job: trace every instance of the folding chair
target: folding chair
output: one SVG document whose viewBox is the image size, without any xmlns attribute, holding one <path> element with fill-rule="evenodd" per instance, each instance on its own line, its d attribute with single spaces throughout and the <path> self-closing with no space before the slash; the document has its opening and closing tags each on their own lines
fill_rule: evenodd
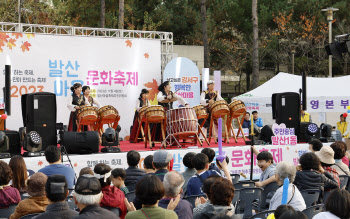
<svg viewBox="0 0 350 219">
<path fill-rule="evenodd" d="M 185 197 L 184 200 L 186 200 L 191 203 L 194 208 L 195 206 L 195 200 L 198 198 L 202 197 L 206 198 L 206 195 L 204 194 L 200 194 L 202 195 L 196 195 Z"/>
<path fill-rule="evenodd" d="M 244 209 L 243 218 L 248 218 L 252 216 L 253 205 L 252 204 L 255 200 L 260 199 L 263 188 L 244 188 L 240 190 L 240 200 L 238 210 L 243 209 Z"/>
<path fill-rule="evenodd" d="M 266 211 L 260 212 L 250 217 L 249 219 L 259 219 L 257 218 L 261 219 L 265 219 L 271 214 L 275 212 L 275 210 L 268 210 Z"/>
<path fill-rule="evenodd" d="M 321 212 L 322 212 L 324 206 L 323 204 L 319 204 L 317 205 L 316 205 L 309 207 L 302 211 L 303 213 L 307 215 L 308 218 L 312 218 L 317 214 Z"/>
<path fill-rule="evenodd" d="M 319 199 L 321 192 L 320 190 L 316 189 L 308 189 L 306 190 L 302 190 L 301 193 L 304 199 L 306 206 L 307 207 L 313 206 Z"/>
<path fill-rule="evenodd" d="M 277 183 L 278 182 L 272 182 L 265 186 L 263 192 L 262 190 L 261 198 L 259 200 L 260 202 L 259 207 L 259 211 L 264 211 L 268 210 L 270 202 L 270 199 L 271 199 L 273 195 L 279 187 Z M 268 195 L 271 194 L 269 199 L 268 200 Z"/>
</svg>

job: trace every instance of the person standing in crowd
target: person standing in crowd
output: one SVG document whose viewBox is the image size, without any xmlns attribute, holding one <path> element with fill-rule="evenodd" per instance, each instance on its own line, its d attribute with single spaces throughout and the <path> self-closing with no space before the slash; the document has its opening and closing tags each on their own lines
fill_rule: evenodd
<svg viewBox="0 0 350 219">
<path fill-rule="evenodd" d="M 118 217 L 112 212 L 106 209 L 100 207 L 99 204 L 103 198 L 103 194 L 102 194 L 100 181 L 94 176 L 89 174 L 87 174 L 79 177 L 75 186 L 75 191 L 73 197 L 77 206 L 80 210 L 79 215 L 73 219 L 118 219 Z"/>
<path fill-rule="evenodd" d="M 192 158 L 197 154 L 193 152 L 188 152 L 183 158 L 183 163 L 186 168 L 184 172 L 182 174 L 185 180 L 183 187 L 182 186 L 184 196 L 186 196 L 187 186 L 189 180 L 192 176 L 196 174 L 196 170 L 192 162 Z"/>
<path fill-rule="evenodd" d="M 127 153 L 127 163 L 129 167 L 124 171 L 126 171 L 125 186 L 127 186 L 129 190 L 130 191 L 134 191 L 135 186 L 138 179 L 146 174 L 144 170 L 138 168 L 139 163 L 141 158 L 139 152 L 135 151 L 136 150 L 132 150 Z"/>
<path fill-rule="evenodd" d="M 256 125 L 260 128 L 264 127 L 263 126 L 263 122 L 262 118 L 260 118 L 258 117 L 258 113 L 257 111 L 253 111 L 252 113 L 253 117 L 253 121 L 255 125 Z"/>
<path fill-rule="evenodd" d="M 338 183 L 340 187 L 340 182 L 339 175 L 336 169 L 332 167 L 335 163 L 334 157 L 334 153 L 333 149 L 330 146 L 326 145 L 328 146 L 323 146 L 320 151 L 315 152 L 315 153 L 318 157 L 320 160 L 322 168 L 326 171 L 331 174 L 334 179 L 338 182 Z"/>
<path fill-rule="evenodd" d="M 303 108 L 301 104 L 301 122 L 312 122 L 311 115 L 305 111 L 304 112 Z"/>
<path fill-rule="evenodd" d="M 45 157 L 49 165 L 39 170 L 38 172 L 41 172 L 48 176 L 55 174 L 59 174 L 64 175 L 68 183 L 68 187 L 69 189 L 73 189 L 74 184 L 75 180 L 75 173 L 73 169 L 72 168 L 62 164 L 61 159 L 61 149 L 54 145 L 51 145 L 46 148 L 45 153 Z"/>
<path fill-rule="evenodd" d="M 72 95 L 68 98 L 67 107 L 71 112 L 69 122 L 68 131 L 76 131 L 78 130 L 77 123 L 77 110 L 78 110 L 83 106 L 85 105 L 85 99 L 83 94 L 82 96 L 82 86 L 80 83 L 76 83 L 70 88 L 72 92 Z"/>
<path fill-rule="evenodd" d="M 13 176 L 13 174 L 11 169 L 8 164 L 3 161 L 0 160 L 0 208 L 6 208 L 10 205 L 19 203 L 21 201 L 21 197 L 19 192 L 17 188 L 10 186 L 9 184 Z"/>
<path fill-rule="evenodd" d="M 343 138 L 348 138 L 349 136 L 350 127 L 349 129 L 348 127 L 349 123 L 347 121 L 346 123 L 346 118 L 345 118 L 342 113 L 340 116 L 340 120 L 341 121 L 337 122 L 337 131 L 338 129 L 341 133 Z"/>
<path fill-rule="evenodd" d="M 242 124 L 242 128 L 250 128 L 251 124 L 249 123 L 251 122 L 250 119 L 250 113 L 248 112 L 247 111 L 244 117 L 244 119 Z"/>
<path fill-rule="evenodd" d="M 73 210 L 69 208 L 68 204 L 69 203 L 65 201 L 69 193 L 67 180 L 66 180 L 64 175 L 55 174 L 48 177 L 45 187 L 46 196 L 50 203 L 46 208 L 45 212 L 33 218 L 34 219 L 48 219 L 46 218 L 55 219 L 66 219 L 73 218 L 78 215 L 78 212 Z"/>
<path fill-rule="evenodd" d="M 320 151 L 323 145 L 321 141 L 317 139 L 312 139 L 308 142 L 309 146 L 309 150 L 312 152 Z"/>
<path fill-rule="evenodd" d="M 90 96 L 90 87 L 86 85 L 82 87 L 82 91 L 84 96 L 85 101 L 85 105 L 88 106 L 94 106 L 94 105 L 98 108 L 102 107 L 101 106 L 99 102 L 98 103 L 97 99 Z"/>
<path fill-rule="evenodd" d="M 26 181 L 28 178 L 28 174 L 25 162 L 22 156 L 18 155 L 12 157 L 9 163 L 9 165 L 12 171 L 13 175 L 12 181 L 12 185 L 13 187 L 18 189 L 20 193 L 25 193 L 26 191 Z"/>
<path fill-rule="evenodd" d="M 142 89 L 139 97 L 136 102 L 136 109 L 133 120 L 133 125 L 130 133 L 130 137 L 129 141 L 132 143 L 134 143 L 137 136 L 136 136 L 139 125 L 139 119 L 138 121 L 139 113 L 139 112 L 142 107 L 146 107 L 151 105 L 149 100 L 148 99 L 149 91 L 146 89 Z"/>
</svg>

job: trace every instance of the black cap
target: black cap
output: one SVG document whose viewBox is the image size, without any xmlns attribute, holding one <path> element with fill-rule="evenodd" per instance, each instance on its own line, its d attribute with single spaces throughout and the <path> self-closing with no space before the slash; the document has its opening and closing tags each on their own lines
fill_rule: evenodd
<svg viewBox="0 0 350 219">
<path fill-rule="evenodd" d="M 45 188 L 47 193 L 50 194 L 67 194 L 68 188 L 68 184 L 66 179 L 64 175 L 54 174 L 49 176 L 46 182 L 46 186 Z"/>
<path fill-rule="evenodd" d="M 86 174 L 79 177 L 75 186 L 75 192 L 82 195 L 95 195 L 100 193 L 101 191 L 101 185 L 98 179 L 94 176 L 89 174 Z"/>
</svg>

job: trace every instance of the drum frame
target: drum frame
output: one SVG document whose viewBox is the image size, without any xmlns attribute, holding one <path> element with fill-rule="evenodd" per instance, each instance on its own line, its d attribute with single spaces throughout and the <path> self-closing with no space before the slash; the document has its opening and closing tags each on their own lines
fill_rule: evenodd
<svg viewBox="0 0 350 219">
<path fill-rule="evenodd" d="M 107 105 L 102 107 L 98 110 L 99 113 L 97 121 L 95 125 L 94 129 L 99 132 L 100 138 L 102 138 L 102 135 L 104 131 L 103 126 L 104 124 L 108 124 L 108 127 L 116 130 L 117 127 L 120 120 L 120 116 L 118 110 L 114 107 L 111 105 Z M 103 115 L 107 113 L 105 112 L 112 112 L 110 111 L 114 111 L 114 115 L 111 113 L 110 113 L 106 116 Z"/>
<path fill-rule="evenodd" d="M 230 109 L 230 115 L 227 121 L 227 127 L 229 127 L 228 132 L 229 137 L 231 136 L 231 132 L 232 133 L 236 143 L 237 143 L 237 139 L 239 138 L 239 134 L 242 133 L 242 137 L 244 141 L 246 141 L 246 137 L 244 135 L 243 129 L 241 124 L 243 124 L 244 116 L 246 114 L 246 110 L 244 102 L 239 100 L 240 102 L 241 103 L 234 105 Z M 236 135 L 235 133 L 232 124 L 232 123 L 234 119 L 236 119 L 239 127 L 238 126 L 238 131 Z M 239 104 L 243 104 L 244 106 L 244 108 L 239 108 L 238 110 L 234 110 L 236 105 L 240 105 Z M 238 100 L 233 100 L 230 104 L 229 106 L 236 101 Z M 243 116 L 240 121 L 239 117 L 242 116 L 243 114 Z"/>
<path fill-rule="evenodd" d="M 89 127 L 87 128 L 93 131 L 94 130 L 93 128 L 96 123 L 96 122 L 98 118 L 97 107 L 89 106 L 82 106 L 82 108 L 78 109 L 77 112 L 77 122 L 76 120 L 77 128 L 77 132 L 81 132 L 82 130 L 82 126 L 85 125 Z M 84 116 L 79 116 L 85 112 L 90 112 L 88 111 L 92 111 L 96 113 L 96 116 L 95 116 L 91 114 L 87 113 L 89 115 L 85 116 L 85 117 L 89 117 L 84 119 Z M 82 110 L 82 109 L 87 109 L 83 111 Z M 93 117 L 95 118 L 92 118 Z"/>
<path fill-rule="evenodd" d="M 227 120 L 226 115 L 229 115 L 230 111 L 229 110 L 228 105 L 225 100 L 225 102 L 227 106 L 227 109 L 222 108 L 220 109 L 218 110 L 219 112 L 216 112 L 216 110 L 213 114 L 213 108 L 215 108 L 216 105 L 214 105 L 217 102 L 216 100 L 210 107 L 211 119 L 210 118 L 209 136 L 209 142 L 211 142 L 212 135 L 214 134 L 215 143 L 217 143 L 217 133 L 215 132 L 215 128 L 213 131 L 214 125 L 215 127 L 214 120 L 220 119 L 218 118 L 223 117 L 222 119 L 226 120 L 224 121 L 225 131 L 224 142 L 227 143 L 229 143 L 228 133 Z M 221 128 L 223 127 L 218 127 L 218 129 Z M 221 99 L 220 101 L 222 101 Z"/>
</svg>

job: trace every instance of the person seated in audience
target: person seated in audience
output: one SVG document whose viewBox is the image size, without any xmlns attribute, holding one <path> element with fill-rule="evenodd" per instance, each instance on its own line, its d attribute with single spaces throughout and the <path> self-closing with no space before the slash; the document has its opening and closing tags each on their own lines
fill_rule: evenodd
<svg viewBox="0 0 350 219">
<path fill-rule="evenodd" d="M 195 208 L 193 209 L 193 213 L 196 214 L 200 213 L 205 206 L 211 203 L 208 197 L 210 197 L 211 193 L 210 195 L 211 190 L 210 189 L 213 184 L 216 180 L 221 178 L 221 176 L 217 175 L 211 175 L 205 180 L 203 184 L 202 189 L 207 198 L 201 197 L 197 197 L 195 201 Z"/>
<path fill-rule="evenodd" d="M 320 151 L 315 152 L 316 156 L 317 155 L 321 162 L 321 165 L 324 170 L 332 175 L 334 179 L 338 182 L 338 183 L 340 187 L 340 182 L 339 175 L 336 169 L 332 167 L 335 163 L 334 157 L 334 153 L 333 149 L 329 146 L 323 146 Z"/>
<path fill-rule="evenodd" d="M 255 125 L 256 125 L 260 128 L 264 127 L 263 126 L 263 119 L 258 117 L 258 113 L 257 111 L 253 111 L 252 113 L 253 117 L 253 121 Z"/>
<path fill-rule="evenodd" d="M 164 187 L 162 181 L 157 176 L 150 174 L 143 176 L 137 183 L 136 186 L 136 197 L 140 200 L 142 204 L 142 208 L 140 210 L 136 210 L 136 209 L 132 202 L 130 204 L 126 198 L 124 200 L 126 205 L 128 209 L 128 214 L 126 215 L 126 219 L 143 219 L 147 218 L 156 219 L 176 219 L 178 218 L 177 214 L 173 211 L 177 206 L 177 205 L 180 200 L 180 196 L 179 194 L 175 200 L 171 199 L 168 205 L 167 210 L 157 206 L 160 199 L 164 198 L 165 192 Z"/>
<path fill-rule="evenodd" d="M 183 163 L 186 168 L 184 172 L 182 174 L 185 180 L 184 185 L 182 187 L 184 196 L 186 196 L 187 186 L 189 180 L 192 176 L 196 174 L 196 170 L 192 162 L 192 158 L 197 154 L 193 152 L 188 152 L 183 158 Z"/>
<path fill-rule="evenodd" d="M 290 211 L 295 211 L 295 210 L 291 205 L 287 204 L 283 205 L 279 205 L 276 209 L 274 213 L 269 215 L 266 219 L 279 219 L 281 215 L 287 211 L 292 210 Z"/>
<path fill-rule="evenodd" d="M 115 219 L 119 218 L 112 212 L 106 209 L 100 207 L 99 204 L 103 198 L 103 194 L 101 190 L 101 185 L 99 179 L 92 175 L 87 174 L 79 177 L 76 182 L 75 189 L 73 196 L 75 203 L 80 210 L 79 215 L 74 218 L 75 219 Z"/>
<path fill-rule="evenodd" d="M 101 189 L 103 196 L 99 206 L 104 207 L 119 208 L 120 210 L 120 218 L 124 219 L 127 212 L 126 205 L 125 207 L 124 200 L 125 196 L 123 192 L 117 187 L 115 186 L 111 186 L 111 167 L 103 163 L 98 163 L 94 168 L 94 175 L 99 181 L 101 185 Z"/>
<path fill-rule="evenodd" d="M 341 141 L 337 141 L 333 143 L 329 146 L 333 149 L 334 153 L 335 164 L 330 167 L 333 168 L 337 171 L 339 175 L 345 175 L 350 176 L 350 172 L 348 166 L 341 160 L 345 157 L 346 153 L 346 147 L 347 147 L 345 143 Z"/>
<path fill-rule="evenodd" d="M 283 161 L 279 163 L 276 165 L 275 176 L 277 182 L 280 187 L 281 188 L 278 188 L 270 201 L 270 203 L 269 210 L 273 210 L 277 209 L 277 207 L 281 205 L 282 200 L 283 188 L 283 184 L 285 179 L 288 178 L 290 183 L 288 189 L 288 198 L 287 203 L 292 206 L 295 210 L 303 211 L 306 207 L 306 205 L 303 197 L 297 187 L 293 184 L 296 174 L 296 169 L 294 165 L 290 163 Z"/>
<path fill-rule="evenodd" d="M 325 212 L 324 212 L 319 213 L 313 217 L 313 219 L 329 219 L 346 218 L 350 218 L 350 196 L 349 192 L 343 189 L 336 189 L 331 192 L 331 193 L 327 199 L 324 206 L 325 210 Z"/>
<path fill-rule="evenodd" d="M 211 204 L 206 205 L 198 214 L 194 214 L 194 219 L 204 219 L 208 218 L 208 219 L 216 215 L 225 212 L 230 212 L 231 216 L 232 215 L 232 211 L 234 211 L 234 206 L 233 208 L 232 202 L 235 192 L 234 186 L 233 186 L 232 182 L 227 179 L 221 177 L 221 178 L 216 180 L 213 184 L 210 189 L 211 190 L 209 199 L 211 203 Z"/>
<path fill-rule="evenodd" d="M 302 155 L 299 159 L 300 166 L 297 167 L 296 177 L 295 178 L 294 183 L 300 191 L 308 189 L 319 189 L 320 191 L 334 189 L 339 188 L 339 185 L 335 179 L 327 172 L 322 168 L 321 164 L 319 159 L 315 153 L 307 152 Z"/>
<path fill-rule="evenodd" d="M 213 217 L 210 219 L 241 219 L 243 218 L 237 215 L 234 215 L 228 211 L 224 212 L 219 214 L 217 214 Z"/>
<path fill-rule="evenodd" d="M 198 153 L 192 158 L 192 162 L 197 172 L 194 176 L 192 176 L 188 183 L 187 188 L 187 196 L 198 195 L 203 194 L 203 192 L 201 188 L 205 179 L 212 175 L 220 175 L 219 173 L 213 170 L 209 170 L 209 161 L 208 156 L 202 153 Z M 220 164 L 223 169 L 225 173 L 226 178 L 232 182 L 232 180 L 229 173 L 226 161 L 225 160 L 222 162 L 220 162 Z"/>
<path fill-rule="evenodd" d="M 216 159 L 216 164 L 219 170 L 221 175 L 223 176 L 224 174 L 222 167 L 221 167 L 219 162 L 221 161 L 217 160 Z M 226 158 L 226 163 L 229 164 L 229 159 L 227 155 Z"/>
<path fill-rule="evenodd" d="M 94 174 L 93 170 L 89 167 L 85 167 L 81 169 L 79 173 L 79 177 L 86 174 L 94 175 Z"/>
<path fill-rule="evenodd" d="M 208 157 L 210 166 L 209 164 L 209 170 L 214 170 L 221 174 L 220 170 L 215 164 L 214 162 L 213 164 L 213 161 L 215 157 L 215 151 L 211 148 L 206 148 L 202 149 L 201 153 L 206 154 Z"/>
<path fill-rule="evenodd" d="M 175 199 L 178 195 L 182 193 L 182 185 L 184 184 L 185 180 L 183 176 L 179 173 L 176 171 L 172 171 L 165 174 L 163 183 L 164 187 L 165 193 L 164 197 L 159 201 L 158 206 L 163 208 L 166 209 L 172 199 Z M 192 219 L 193 215 L 193 207 L 191 203 L 186 200 L 180 199 L 180 200 L 175 209 L 174 210 L 178 216 L 179 219 Z"/>
<path fill-rule="evenodd" d="M 37 172 L 32 175 L 27 181 L 27 188 L 26 188 L 30 198 L 20 201 L 16 208 L 14 213 L 10 216 L 10 219 L 17 219 L 23 216 L 30 214 L 40 213 L 45 212 L 46 207 L 50 204 L 46 196 L 45 191 L 45 185 L 47 180 L 47 176 L 43 173 Z"/>
<path fill-rule="evenodd" d="M 67 181 L 64 175 L 56 174 L 49 176 L 45 185 L 45 189 L 46 195 L 50 203 L 46 208 L 45 212 L 33 218 L 36 219 L 45 219 L 49 218 L 54 219 L 69 219 L 74 217 L 78 215 L 78 212 L 73 210 L 69 208 L 68 203 L 65 201 L 69 194 Z"/>
<path fill-rule="evenodd" d="M 320 151 L 323 145 L 321 141 L 317 139 L 312 139 L 308 142 L 309 146 L 309 150 L 312 152 Z"/>
<path fill-rule="evenodd" d="M 144 159 L 143 164 L 144 171 L 147 173 L 145 174 L 154 173 L 155 173 L 155 169 L 152 164 L 153 160 L 153 155 L 149 155 Z"/>
<path fill-rule="evenodd" d="M 111 173 L 111 181 L 114 186 L 121 190 L 124 194 L 128 194 L 130 192 L 126 186 L 125 187 L 124 181 L 126 177 L 126 173 L 124 169 L 120 168 L 115 168 Z"/>
<path fill-rule="evenodd" d="M 146 174 L 144 170 L 138 168 L 138 165 L 140 161 L 140 155 L 137 151 L 133 150 L 132 150 L 127 153 L 127 163 L 129 167 L 125 170 L 127 175 L 125 181 L 125 186 L 129 187 L 130 185 L 130 189 L 129 190 L 133 191 L 136 183 L 138 179 Z"/>
<path fill-rule="evenodd" d="M 9 184 L 13 176 L 12 170 L 11 169 L 8 164 L 3 161 L 0 160 L 0 209 L 3 208 L 8 208 L 9 205 L 16 204 L 20 202 L 21 201 L 21 197 L 19 192 L 17 188 L 13 187 L 12 188 Z"/>
<path fill-rule="evenodd" d="M 45 157 L 49 165 L 39 170 L 38 172 L 41 172 L 48 176 L 55 174 L 57 174 L 64 175 L 68 183 L 68 187 L 69 189 L 73 189 L 75 177 L 75 174 L 74 170 L 70 167 L 63 164 L 62 165 L 61 158 L 61 149 L 54 145 L 51 145 L 46 148 L 45 153 Z"/>
<path fill-rule="evenodd" d="M 281 219 L 308 219 L 307 214 L 306 216 L 303 212 L 299 211 L 291 210 L 289 210 L 285 212 L 278 218 Z"/>
<path fill-rule="evenodd" d="M 28 174 L 25 162 L 22 156 L 18 155 L 14 156 L 10 159 L 9 165 L 12 171 L 13 176 L 12 179 L 11 186 L 19 190 L 20 193 L 25 193 L 26 191 L 26 187 L 25 183 L 28 178 Z"/>
<path fill-rule="evenodd" d="M 248 112 L 246 112 L 242 125 L 242 128 L 250 128 L 251 124 L 250 123 L 250 113 Z"/>
<path fill-rule="evenodd" d="M 255 186 L 258 187 L 263 187 L 270 183 L 275 181 L 275 169 L 276 165 L 273 162 L 273 157 L 271 153 L 267 151 L 263 151 L 259 153 L 259 151 L 253 146 L 250 148 L 254 151 L 253 152 L 257 157 L 258 165 L 262 172 L 260 176 L 259 182 L 255 182 Z"/>
</svg>

